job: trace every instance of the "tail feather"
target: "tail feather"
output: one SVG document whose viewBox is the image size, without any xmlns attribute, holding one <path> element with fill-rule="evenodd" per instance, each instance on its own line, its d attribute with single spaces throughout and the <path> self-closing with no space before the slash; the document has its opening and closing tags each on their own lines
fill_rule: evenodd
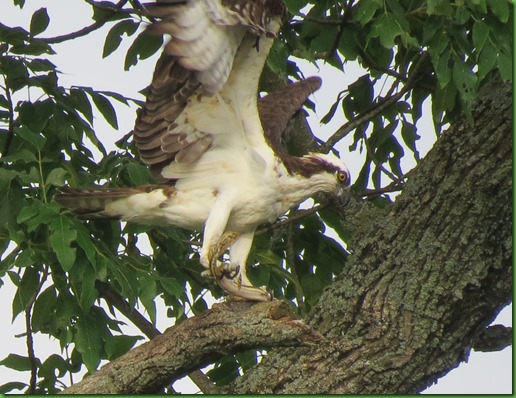
<svg viewBox="0 0 516 398">
<path fill-rule="evenodd" d="M 164 185 L 146 185 L 133 188 L 82 188 L 60 187 L 59 190 L 60 193 L 54 196 L 55 201 L 64 207 L 69 208 L 73 214 L 82 219 L 120 219 L 123 214 L 116 214 L 106 211 L 106 206 L 118 200 L 130 197 L 131 195 L 150 192 L 156 189 L 163 189 Z"/>
</svg>

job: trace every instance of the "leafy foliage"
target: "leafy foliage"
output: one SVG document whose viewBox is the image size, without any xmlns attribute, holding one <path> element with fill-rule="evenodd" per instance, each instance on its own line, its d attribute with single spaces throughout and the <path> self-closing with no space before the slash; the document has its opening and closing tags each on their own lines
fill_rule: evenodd
<svg viewBox="0 0 516 398">
<path fill-rule="evenodd" d="M 64 353 L 42 359 L 12 354 L 0 361 L 2 366 L 35 374 L 36 383 L 10 382 L 0 388 L 3 393 L 15 389 L 49 394 L 61 390 L 68 376 L 79 372 L 84 366 L 92 373 L 103 360 L 111 360 L 128 351 L 142 337 L 125 335 L 112 303 L 104 304 L 95 281 L 106 282 L 133 307 L 142 306 L 155 324 L 157 297 L 168 307 L 168 316 L 180 323 L 189 311 L 196 315 L 207 308 L 205 297 L 207 288 L 216 299 L 223 293 L 214 283 L 202 278 L 196 253 L 199 234 L 172 228 L 152 228 L 108 222 L 82 222 L 64 212 L 51 198 L 63 184 L 85 187 L 108 181 L 113 186 L 133 186 L 153 182 L 149 172 L 140 162 L 132 144 L 125 137 L 118 142 L 118 150 L 107 154 L 93 127 L 96 110 L 116 131 L 118 123 L 113 101 L 128 104 L 132 100 L 117 93 L 82 86 L 64 87 L 59 84 L 59 68 L 48 59 L 54 52 L 49 40 L 40 38 L 51 22 L 47 10 L 42 8 L 33 13 L 28 30 L 0 24 L 0 146 L 0 280 L 3 285 L 8 280 L 18 288 L 12 302 L 13 317 L 24 316 L 30 320 L 27 336 L 40 332 L 57 339 Z M 354 134 L 350 150 L 367 152 L 366 160 L 354 182 L 354 191 L 361 192 L 371 184 L 377 189 L 385 188 L 384 177 L 400 183 L 406 173 L 400 162 L 409 153 L 419 160 L 417 142 L 420 137 L 416 126 L 422 115 L 422 104 L 430 97 L 436 131 L 462 111 L 468 112 L 479 88 L 495 74 L 511 79 L 512 5 L 506 0 L 379 0 L 315 1 L 287 0 L 290 16 L 267 62 L 271 70 L 283 79 L 302 76 L 296 57 L 315 63 L 324 61 L 343 72 L 347 62 L 357 62 L 365 72 L 341 92 L 322 122 L 327 123 L 340 112 L 349 120 L 324 145 L 328 150 L 349 133 Z M 250 258 L 250 277 L 255 284 L 271 287 L 275 297 L 292 301 L 303 315 L 315 304 L 324 288 L 345 265 L 347 252 L 337 241 L 323 234 L 329 226 L 345 241 L 350 236 L 333 211 L 323 210 L 257 236 Z M 158 51 L 163 38 L 142 34 L 139 29 L 146 21 L 136 13 L 140 3 L 131 1 L 133 8 L 122 11 L 113 2 L 92 3 L 94 24 L 110 26 L 102 49 L 104 58 L 117 51 L 127 35 L 132 41 L 123 65 L 127 69 Z M 208 375 L 220 385 L 228 382 L 258 361 L 256 351 L 222 359 Z M 152 255 L 141 253 L 137 243 L 144 236 L 150 241 Z M 99 163 L 94 160 L 91 145 L 103 155 Z M 13 5 L 23 8 L 25 0 L 13 0 Z M 379 205 L 387 200 L 385 196 L 378 198 Z"/>
</svg>

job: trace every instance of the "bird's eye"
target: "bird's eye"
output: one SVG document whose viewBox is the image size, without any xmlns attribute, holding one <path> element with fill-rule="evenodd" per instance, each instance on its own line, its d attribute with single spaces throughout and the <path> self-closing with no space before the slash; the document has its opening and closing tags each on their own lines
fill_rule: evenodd
<svg viewBox="0 0 516 398">
<path fill-rule="evenodd" d="M 340 171 L 338 172 L 337 173 L 337 178 L 340 183 L 346 183 L 348 180 L 348 174 L 344 172 Z"/>
</svg>

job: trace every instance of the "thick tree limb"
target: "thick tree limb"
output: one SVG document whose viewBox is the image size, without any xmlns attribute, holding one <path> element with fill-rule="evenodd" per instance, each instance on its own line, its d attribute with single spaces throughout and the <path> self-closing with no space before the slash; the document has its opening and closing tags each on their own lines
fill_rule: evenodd
<svg viewBox="0 0 516 398">
<path fill-rule="evenodd" d="M 350 205 L 343 221 L 353 232 L 353 240 L 348 247 L 352 253 L 343 271 L 325 291 L 309 318 L 309 325 L 325 337 L 322 343 L 312 347 L 282 348 L 268 351 L 268 357 L 225 390 L 230 393 L 341 393 L 362 394 L 385 393 L 416 393 L 422 390 L 466 359 L 471 348 L 483 331 L 512 297 L 512 87 L 495 81 L 483 90 L 481 100 L 473 109 L 475 125 L 459 120 L 444 134 L 410 177 L 403 192 L 392 205 L 380 210 L 364 203 Z"/>
<path fill-rule="evenodd" d="M 294 319 L 291 309 L 285 302 L 274 301 L 265 303 L 228 302 L 216 305 L 211 309 L 198 316 L 189 319 L 169 329 L 152 340 L 132 350 L 127 354 L 108 364 L 92 375 L 61 392 L 65 394 L 82 394 L 113 393 L 117 394 L 134 393 L 151 393 L 157 391 L 173 379 L 177 379 L 216 360 L 222 356 L 255 348 L 268 348 L 284 346 L 315 344 L 321 338 L 301 322 Z"/>
</svg>

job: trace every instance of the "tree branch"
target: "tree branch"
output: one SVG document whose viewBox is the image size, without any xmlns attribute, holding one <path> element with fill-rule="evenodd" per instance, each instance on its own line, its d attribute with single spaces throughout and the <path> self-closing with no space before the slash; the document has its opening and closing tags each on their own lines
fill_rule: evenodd
<svg viewBox="0 0 516 398">
<path fill-rule="evenodd" d="M 14 135 L 14 107 L 11 94 L 11 90 L 7 84 L 7 79 L 4 78 L 5 83 L 5 87 L 6 99 L 8 103 L 8 134 L 4 146 L 2 153 L 2 157 L 8 156 Z"/>
<path fill-rule="evenodd" d="M 48 44 L 53 44 L 60 43 L 66 41 L 75 39 L 86 35 L 100 28 L 108 22 L 115 14 L 121 10 L 124 5 L 129 1 L 127 0 L 120 0 L 114 7 L 116 8 L 104 17 L 96 21 L 92 24 L 74 32 L 59 36 L 46 38 L 39 38 L 37 39 Z"/>
<path fill-rule="evenodd" d="M 45 264 L 42 276 L 34 292 L 25 307 L 25 315 L 26 337 L 27 351 L 31 369 L 30 368 L 31 374 L 27 394 L 33 394 L 36 392 L 37 384 L 37 369 L 38 371 L 37 359 L 34 350 L 34 346 L 32 326 L 32 315 L 31 315 L 33 306 L 49 274 L 49 266 Z"/>
<path fill-rule="evenodd" d="M 159 330 L 139 312 L 128 304 L 126 300 L 107 283 L 101 281 L 97 279 L 95 282 L 95 286 L 101 297 L 105 299 L 108 304 L 116 308 L 125 316 L 143 333 L 151 340 L 162 333 Z"/>
<path fill-rule="evenodd" d="M 486 352 L 500 351 L 507 347 L 512 345 L 512 341 L 513 337 L 512 327 L 508 327 L 501 325 L 493 325 L 488 327 L 483 331 L 475 342 L 472 347 L 475 351 Z"/>
<path fill-rule="evenodd" d="M 391 96 L 388 96 L 378 101 L 370 110 L 341 126 L 326 142 L 321 148 L 321 151 L 327 152 L 341 139 L 348 133 L 380 114 L 391 105 L 395 103 L 412 88 L 420 77 L 420 70 L 428 58 L 428 53 L 424 52 L 421 56 L 414 67 L 410 77 L 407 80 L 402 88 L 395 94 Z"/>
<path fill-rule="evenodd" d="M 252 349 L 267 349 L 284 346 L 305 346 L 317 343 L 321 337 L 301 322 L 296 320 L 289 305 L 281 300 L 256 304 L 247 302 L 228 302 L 214 305 L 212 309 L 172 327 L 152 340 L 137 347 L 118 359 L 107 364 L 94 374 L 87 377 L 80 382 L 62 391 L 63 394 L 119 394 L 150 393 L 158 391 L 171 380 L 175 380 L 194 370 L 205 366 L 223 356 Z"/>
</svg>

